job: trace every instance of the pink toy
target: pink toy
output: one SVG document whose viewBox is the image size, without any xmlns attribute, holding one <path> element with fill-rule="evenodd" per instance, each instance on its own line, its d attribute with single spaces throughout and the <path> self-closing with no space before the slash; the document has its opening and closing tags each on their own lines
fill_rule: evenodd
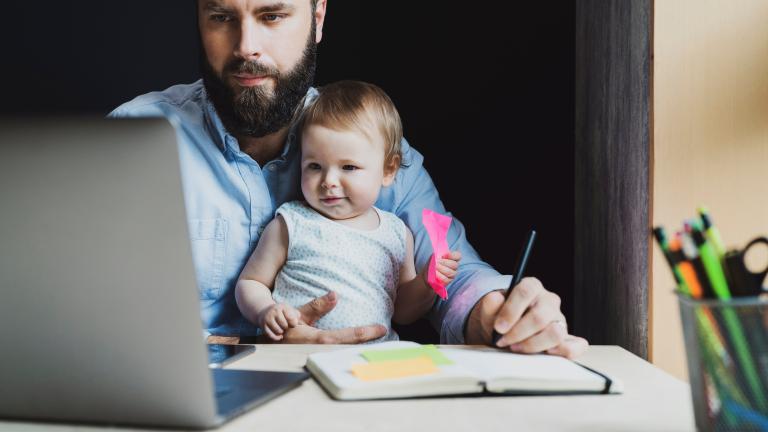
<svg viewBox="0 0 768 432">
<path fill-rule="evenodd" d="M 447 299 L 447 291 L 444 284 L 437 278 L 436 264 L 438 259 L 442 258 L 446 254 L 450 252 L 447 243 L 447 233 L 452 220 L 450 216 L 442 215 L 425 208 L 422 213 L 422 222 L 426 229 L 432 245 L 433 251 L 433 255 L 430 261 L 427 277 L 428 282 L 435 292 L 443 299 Z"/>
</svg>

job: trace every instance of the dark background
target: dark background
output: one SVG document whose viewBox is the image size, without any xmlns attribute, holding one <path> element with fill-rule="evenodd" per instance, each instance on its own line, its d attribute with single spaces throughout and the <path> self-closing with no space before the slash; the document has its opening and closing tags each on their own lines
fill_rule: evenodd
<svg viewBox="0 0 768 432">
<path fill-rule="evenodd" d="M 520 245 L 531 226 L 540 232 L 527 272 L 540 278 L 546 287 L 562 296 L 565 315 L 572 320 L 574 225 L 574 2 L 496 2 L 472 5 L 461 2 L 391 0 L 386 2 L 331 0 L 318 57 L 317 85 L 341 79 L 365 80 L 383 87 L 398 106 L 409 142 L 425 156 L 425 163 L 447 208 L 466 225 L 469 239 L 484 259 L 505 274 L 511 272 Z M 106 113 L 118 105 L 142 93 L 198 79 L 198 46 L 193 1 L 140 1 L 112 2 L 89 0 L 79 2 L 14 2 L 4 7 L 4 21 L 0 29 L 2 48 L 0 114 Z"/>
</svg>

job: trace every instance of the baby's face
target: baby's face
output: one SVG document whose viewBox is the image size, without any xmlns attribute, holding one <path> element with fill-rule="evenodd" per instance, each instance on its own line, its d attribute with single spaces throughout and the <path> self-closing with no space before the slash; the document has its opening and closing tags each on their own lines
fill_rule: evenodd
<svg viewBox="0 0 768 432">
<path fill-rule="evenodd" d="M 310 125 L 304 130 L 302 142 L 302 192 L 309 205 L 316 210 L 327 217 L 335 220 L 350 219 L 363 214 L 371 208 L 375 202 L 382 186 L 387 186 L 392 183 L 394 173 L 384 173 L 384 143 L 378 138 L 373 142 L 365 135 L 357 131 L 338 131 L 317 125 Z"/>
</svg>

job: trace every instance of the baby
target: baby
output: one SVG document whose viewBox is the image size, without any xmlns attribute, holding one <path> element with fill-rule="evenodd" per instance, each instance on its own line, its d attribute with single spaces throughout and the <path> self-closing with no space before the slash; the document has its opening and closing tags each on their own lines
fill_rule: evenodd
<svg viewBox="0 0 768 432">
<path fill-rule="evenodd" d="M 387 328 L 387 334 L 376 341 L 397 340 L 398 336 L 391 326 L 391 321 L 401 324 L 410 323 L 422 316 L 433 306 L 436 294 L 427 282 L 427 265 L 417 274 L 414 262 L 414 242 L 412 233 L 396 215 L 374 207 L 381 188 L 393 184 L 402 159 L 401 151 L 402 127 L 398 113 L 389 97 L 375 85 L 352 81 L 342 81 L 321 88 L 318 96 L 307 108 L 302 117 L 301 186 L 305 201 L 288 202 L 279 207 L 274 218 L 266 227 L 255 250 L 242 271 L 236 286 L 237 304 L 244 316 L 260 327 L 271 340 L 280 341 L 287 329 L 299 325 L 301 317 L 297 307 L 332 291 L 338 293 L 339 301 L 335 308 L 315 323 L 315 327 L 326 330 L 380 324 Z M 437 278 L 446 285 L 455 277 L 461 256 L 454 250 L 437 260 Z"/>
</svg>

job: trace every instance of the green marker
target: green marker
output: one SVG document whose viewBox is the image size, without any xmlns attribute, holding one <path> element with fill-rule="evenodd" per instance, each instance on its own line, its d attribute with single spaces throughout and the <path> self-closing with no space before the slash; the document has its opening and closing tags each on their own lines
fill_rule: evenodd
<svg viewBox="0 0 768 432">
<path fill-rule="evenodd" d="M 712 220 L 705 206 L 701 206 L 698 210 L 703 225 L 703 229 L 715 250 L 719 258 L 722 260 L 726 254 L 726 250 L 724 246 L 718 229 L 713 225 Z"/>
<path fill-rule="evenodd" d="M 702 232 L 697 224 L 691 227 L 691 234 L 698 249 L 701 260 L 704 265 L 707 276 L 717 297 L 721 300 L 729 300 L 731 297 L 727 282 L 719 257 L 710 243 L 706 241 Z"/>
</svg>

